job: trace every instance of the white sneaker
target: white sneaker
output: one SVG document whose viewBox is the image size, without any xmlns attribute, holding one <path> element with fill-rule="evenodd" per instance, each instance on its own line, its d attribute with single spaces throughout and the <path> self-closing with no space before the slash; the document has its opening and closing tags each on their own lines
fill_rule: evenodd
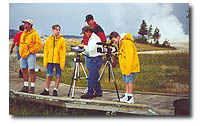
<svg viewBox="0 0 200 126">
<path fill-rule="evenodd" d="M 88 91 L 88 87 L 82 90 L 81 89 L 81 93 L 86 94 Z"/>
<path fill-rule="evenodd" d="M 128 98 L 126 94 L 121 98 L 120 97 L 120 102 L 124 102 L 127 101 Z"/>
<path fill-rule="evenodd" d="M 127 100 L 125 102 L 127 103 L 134 104 L 134 97 L 132 96 L 128 96 Z"/>
</svg>

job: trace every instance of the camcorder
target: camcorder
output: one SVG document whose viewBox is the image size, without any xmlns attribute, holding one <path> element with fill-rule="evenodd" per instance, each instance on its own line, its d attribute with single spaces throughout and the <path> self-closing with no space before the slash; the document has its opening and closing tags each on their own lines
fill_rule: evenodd
<svg viewBox="0 0 200 126">
<path fill-rule="evenodd" d="M 71 51 L 74 51 L 78 53 L 84 52 L 86 50 L 84 48 L 77 46 L 71 45 Z"/>
<path fill-rule="evenodd" d="M 102 53 L 113 53 L 117 52 L 117 49 L 115 45 L 114 47 L 112 40 L 111 43 L 105 43 L 105 44 L 101 42 L 97 42 L 97 45 L 102 45 L 102 47 L 98 47 L 97 50 L 97 52 Z"/>
</svg>

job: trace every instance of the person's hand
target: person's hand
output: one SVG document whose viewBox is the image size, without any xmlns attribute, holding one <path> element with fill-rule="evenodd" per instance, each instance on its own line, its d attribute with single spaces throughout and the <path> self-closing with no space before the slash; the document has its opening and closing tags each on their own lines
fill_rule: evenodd
<svg viewBox="0 0 200 126">
<path fill-rule="evenodd" d="M 10 51 L 10 54 L 12 54 L 12 48 Z"/>
<path fill-rule="evenodd" d="M 77 45 L 82 48 L 84 47 L 84 46 L 83 42 L 82 44 Z"/>
</svg>

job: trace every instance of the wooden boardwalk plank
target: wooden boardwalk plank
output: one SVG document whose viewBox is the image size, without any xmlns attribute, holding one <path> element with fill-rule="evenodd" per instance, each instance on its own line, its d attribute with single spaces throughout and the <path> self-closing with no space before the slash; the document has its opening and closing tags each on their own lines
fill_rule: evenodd
<svg viewBox="0 0 200 126">
<path fill-rule="evenodd" d="M 61 83 L 58 90 L 58 95 L 60 95 L 56 97 L 52 96 L 43 96 L 38 93 L 42 92 L 45 86 L 45 80 L 37 77 L 36 80 L 35 94 L 33 94 L 18 92 L 22 87 L 23 85 L 23 80 L 22 78 L 18 78 L 18 75 L 15 70 L 9 69 L 9 89 L 10 97 L 18 100 L 22 100 L 34 102 L 41 102 L 47 104 L 54 105 L 62 107 L 70 108 L 85 109 L 95 110 L 108 111 L 125 113 L 143 115 L 174 115 L 174 109 L 173 102 L 178 99 L 184 98 L 188 98 L 188 96 L 181 96 L 167 95 L 151 94 L 145 93 L 134 94 L 135 100 L 135 104 L 133 104 L 121 103 L 116 101 L 117 97 L 115 92 L 106 90 L 107 91 L 103 91 L 103 97 L 99 97 L 89 100 L 80 98 L 82 88 L 78 87 L 75 90 L 75 98 L 67 97 L 69 87 L 70 86 L 65 84 Z M 52 93 L 54 86 L 54 82 L 51 82 L 50 89 L 50 95 L 52 95 Z M 121 91 L 119 94 L 122 95 Z"/>
</svg>

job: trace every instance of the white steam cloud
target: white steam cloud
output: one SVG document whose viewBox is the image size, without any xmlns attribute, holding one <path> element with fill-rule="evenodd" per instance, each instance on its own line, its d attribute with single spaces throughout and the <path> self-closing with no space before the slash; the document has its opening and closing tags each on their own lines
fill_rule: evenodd
<svg viewBox="0 0 200 126">
<path fill-rule="evenodd" d="M 133 36 L 138 36 L 138 32 L 143 19 L 144 20 L 145 20 L 149 28 L 150 25 L 154 26 L 153 27 L 152 34 L 153 34 L 156 27 L 160 28 L 161 39 L 160 37 L 160 42 L 162 42 L 167 38 L 170 42 L 174 43 L 181 42 L 185 42 L 189 43 L 189 36 L 184 33 L 183 25 L 173 13 L 173 4 L 135 4 L 130 6 L 129 4 L 116 4 L 118 5 L 113 5 L 110 9 L 112 17 L 113 20 L 116 27 L 116 30 L 120 32 L 128 32 L 132 33 Z"/>
</svg>

